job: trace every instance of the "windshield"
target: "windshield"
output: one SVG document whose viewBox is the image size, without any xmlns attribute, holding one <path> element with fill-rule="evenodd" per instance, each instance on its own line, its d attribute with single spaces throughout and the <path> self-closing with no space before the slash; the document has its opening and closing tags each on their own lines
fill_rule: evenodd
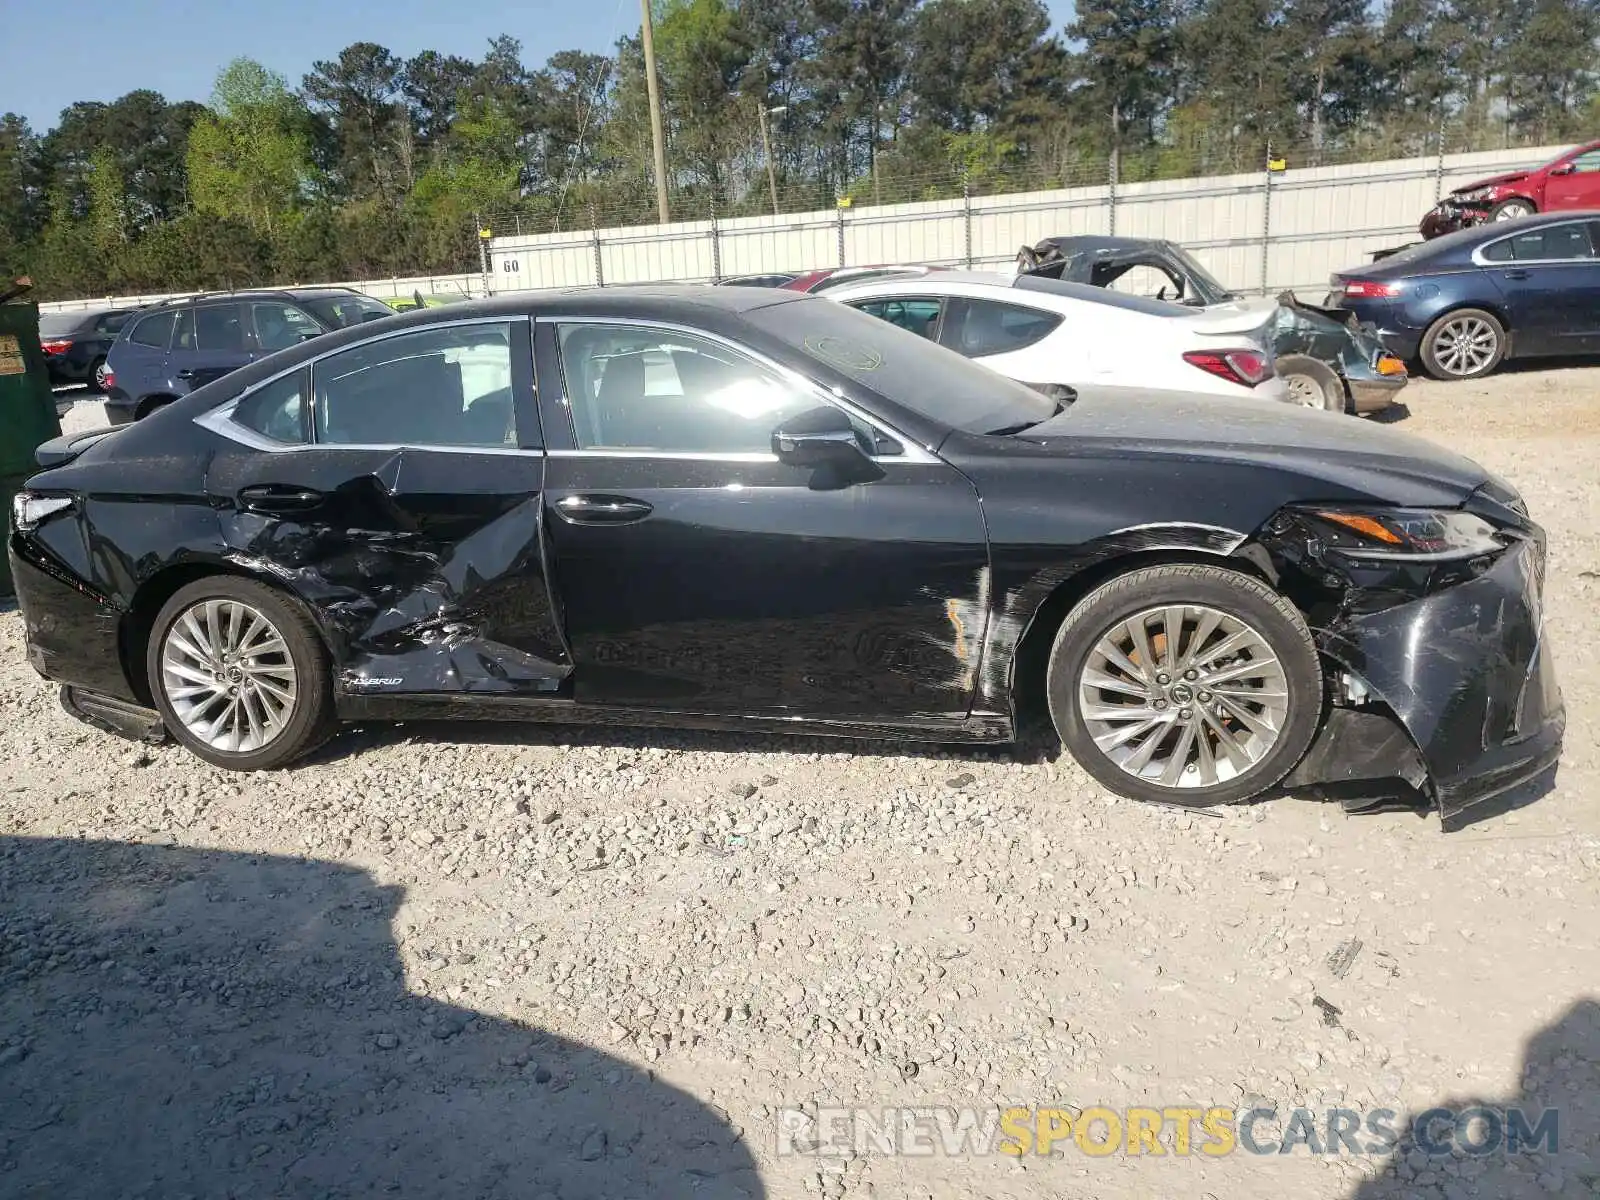
<svg viewBox="0 0 1600 1200">
<path fill-rule="evenodd" d="M 1013 430 L 1049 419 L 1058 409 L 1057 401 L 903 329 L 835 301 L 816 299 L 774 304 L 747 311 L 743 316 L 764 332 L 805 353 L 808 357 L 853 379 L 884 398 L 938 424 L 976 434 Z"/>
<path fill-rule="evenodd" d="M 39 332 L 41 339 L 57 338 L 73 331 L 83 324 L 86 314 L 82 312 L 41 314 L 39 321 Z"/>
<path fill-rule="evenodd" d="M 377 319 L 395 315 L 394 310 L 382 303 L 364 295 L 352 293 L 348 295 L 323 296 L 304 299 L 299 302 L 330 329 L 344 328 Z"/>
<path fill-rule="evenodd" d="M 1169 248 L 1173 256 L 1182 266 L 1189 277 L 1193 290 L 1201 301 L 1206 304 L 1223 302 L 1237 297 L 1223 285 L 1188 251 L 1181 246 L 1173 245 Z"/>
</svg>

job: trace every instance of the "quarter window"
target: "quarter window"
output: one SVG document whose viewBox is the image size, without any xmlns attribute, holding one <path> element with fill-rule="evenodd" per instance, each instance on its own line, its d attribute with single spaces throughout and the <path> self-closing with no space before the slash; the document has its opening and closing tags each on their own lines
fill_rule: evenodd
<svg viewBox="0 0 1600 1200">
<path fill-rule="evenodd" d="M 168 345 L 173 329 L 175 315 L 171 310 L 146 317 L 139 321 L 130 334 L 129 341 L 140 345 L 165 350 Z"/>
<path fill-rule="evenodd" d="M 931 340 L 937 340 L 943 303 L 938 297 L 923 298 L 891 298 L 855 301 L 852 305 L 861 311 Z"/>
<path fill-rule="evenodd" d="M 264 385 L 242 398 L 234 409 L 233 418 L 235 422 L 267 438 L 287 444 L 301 444 L 309 441 L 309 423 L 307 419 L 307 372 L 303 370 Z"/>
<path fill-rule="evenodd" d="M 650 450 L 686 453 L 770 453 L 772 432 L 787 418 L 822 405 L 818 397 L 719 344 L 688 334 L 645 327 L 571 324 L 559 327 L 560 344 L 577 445 L 582 449 Z"/>
<path fill-rule="evenodd" d="M 965 311 L 955 318 L 957 327 L 943 341 L 967 357 L 979 357 L 1021 350 L 1039 342 L 1062 323 L 1062 316 L 1017 305 L 971 298 L 963 306 Z"/>
<path fill-rule="evenodd" d="M 343 444 L 504 447 L 518 447 L 511 369 L 511 325 L 504 323 L 432 327 L 351 347 L 314 363 L 315 431 L 317 441 Z"/>
</svg>

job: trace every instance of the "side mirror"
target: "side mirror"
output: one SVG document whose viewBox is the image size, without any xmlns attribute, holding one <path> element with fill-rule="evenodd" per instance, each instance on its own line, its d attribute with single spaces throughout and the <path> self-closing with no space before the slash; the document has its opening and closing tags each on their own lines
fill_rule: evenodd
<svg viewBox="0 0 1600 1200">
<path fill-rule="evenodd" d="M 1057 402 L 1063 408 L 1068 407 L 1078 399 L 1078 392 L 1071 386 L 1055 383 L 1027 383 L 1026 386 Z"/>
<path fill-rule="evenodd" d="M 867 461 L 858 434 L 846 414 L 837 408 L 819 406 L 787 420 L 772 434 L 772 448 L 779 461 L 787 465 L 804 468 L 861 465 Z"/>
<path fill-rule="evenodd" d="M 1559 165 L 1550 171 L 1550 176 L 1565 176 L 1575 173 L 1576 169 L 1575 163 L 1570 162 Z"/>
</svg>

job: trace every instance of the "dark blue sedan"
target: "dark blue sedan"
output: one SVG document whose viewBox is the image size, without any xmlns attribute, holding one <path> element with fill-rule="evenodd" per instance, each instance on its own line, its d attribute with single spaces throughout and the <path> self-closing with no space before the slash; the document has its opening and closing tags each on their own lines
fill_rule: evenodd
<svg viewBox="0 0 1600 1200">
<path fill-rule="evenodd" d="M 1600 352 L 1600 212 L 1544 214 L 1475 227 L 1409 247 L 1372 264 L 1332 275 L 1330 302 L 1376 325 L 1387 348 L 1408 361 L 1420 360 L 1431 375 L 1444 380 L 1471 379 L 1491 373 L 1504 359 Z"/>
</svg>

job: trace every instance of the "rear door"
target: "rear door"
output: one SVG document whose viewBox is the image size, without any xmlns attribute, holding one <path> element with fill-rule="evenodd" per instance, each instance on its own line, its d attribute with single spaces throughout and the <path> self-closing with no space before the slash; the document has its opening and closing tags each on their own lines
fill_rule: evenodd
<svg viewBox="0 0 1600 1200">
<path fill-rule="evenodd" d="M 1512 234 L 1480 247 L 1475 256 L 1504 296 L 1515 352 L 1518 356 L 1578 353 L 1600 348 L 1600 262 L 1596 252 L 1597 232 L 1594 221 L 1572 220 Z"/>
<path fill-rule="evenodd" d="M 178 321 L 169 358 L 169 371 L 179 391 L 190 391 L 225 375 L 251 360 L 246 338 L 247 305 L 236 302 L 200 302 L 183 310 Z"/>
<path fill-rule="evenodd" d="M 552 608 L 539 533 L 544 471 L 526 317 L 423 327 L 351 345 L 262 385 L 202 420 L 221 436 L 206 488 L 219 513 L 225 538 L 241 562 L 267 571 L 308 600 L 328 621 L 340 669 L 338 690 L 355 697 L 492 695 L 553 698 L 572 669 Z"/>
<path fill-rule="evenodd" d="M 169 347 L 180 310 L 176 308 L 167 308 L 130 318 L 131 328 L 114 346 L 109 359 L 116 378 L 115 389 L 136 402 L 151 394 L 169 393 L 168 368 Z"/>
</svg>

